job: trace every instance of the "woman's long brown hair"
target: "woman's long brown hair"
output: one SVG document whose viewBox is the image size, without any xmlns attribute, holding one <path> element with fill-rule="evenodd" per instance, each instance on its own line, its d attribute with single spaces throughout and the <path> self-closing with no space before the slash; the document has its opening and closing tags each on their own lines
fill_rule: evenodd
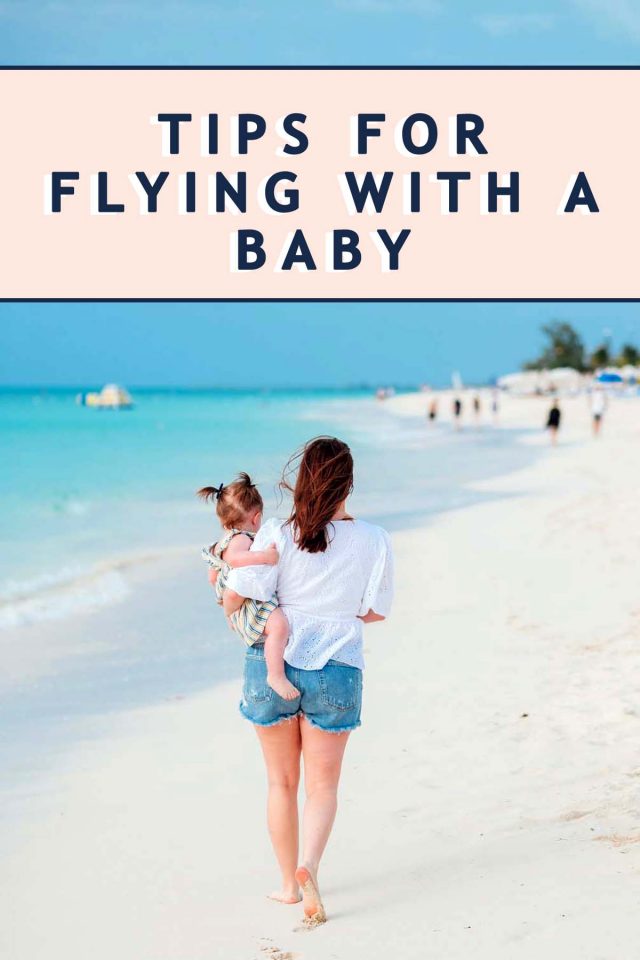
<svg viewBox="0 0 640 960">
<path fill-rule="evenodd" d="M 289 461 L 285 467 L 280 487 L 293 494 L 293 507 L 288 522 L 292 527 L 294 540 L 300 549 L 313 553 L 326 551 L 329 541 L 327 527 L 339 506 L 353 490 L 353 459 L 348 445 L 335 437 L 321 436 L 308 441 Z M 290 479 L 297 469 L 297 474 L 294 486 Z"/>
</svg>

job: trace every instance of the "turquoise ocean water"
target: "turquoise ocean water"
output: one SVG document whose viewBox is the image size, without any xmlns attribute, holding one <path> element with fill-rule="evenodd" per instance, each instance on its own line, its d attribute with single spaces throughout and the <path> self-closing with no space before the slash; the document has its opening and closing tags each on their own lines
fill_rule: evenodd
<svg viewBox="0 0 640 960">
<path fill-rule="evenodd" d="M 458 435 L 446 422 L 431 428 L 423 417 L 401 418 L 366 393 L 134 391 L 135 409 L 125 412 L 97 411 L 77 406 L 74 391 L 21 390 L 0 392 L 0 666 L 0 783 L 6 816 L 22 816 L 26 805 L 39 795 L 41 778 L 73 757 L 72 745 L 91 752 L 114 714 L 182 697 L 239 676 L 244 649 L 227 629 L 207 583 L 199 548 L 219 536 L 214 511 L 193 495 L 199 486 L 229 481 L 239 469 L 249 471 L 266 497 L 266 514 L 286 515 L 288 502 L 278 503 L 275 488 L 285 461 L 303 441 L 322 432 L 338 435 L 351 444 L 356 462 L 356 488 L 351 507 L 354 513 L 394 529 L 425 526 L 425 550 L 429 549 L 428 524 L 433 515 L 492 496 L 469 487 L 473 482 L 524 467 L 536 453 L 514 431 L 467 426 Z"/>
<path fill-rule="evenodd" d="M 469 428 L 456 436 L 446 424 L 431 429 L 421 420 L 399 418 L 365 392 L 263 392 L 134 390 L 135 407 L 129 411 L 98 411 L 75 404 L 75 390 L 31 390 L 0 391 L 0 443 L 5 467 L 0 474 L 0 631 L 72 615 L 75 609 L 106 605 L 122 597 L 122 564 L 148 561 L 177 546 L 198 546 L 217 537 L 216 517 L 193 496 L 198 486 L 229 481 L 238 470 L 247 470 L 259 485 L 267 503 L 266 513 L 286 510 L 286 503 L 278 508 L 276 486 L 284 462 L 303 441 L 321 432 L 339 435 L 352 445 L 357 464 L 354 511 L 395 528 L 421 521 L 425 515 L 468 503 L 479 496 L 465 487 L 469 482 L 504 472 L 525 463 L 532 454 L 507 431 Z"/>
</svg>

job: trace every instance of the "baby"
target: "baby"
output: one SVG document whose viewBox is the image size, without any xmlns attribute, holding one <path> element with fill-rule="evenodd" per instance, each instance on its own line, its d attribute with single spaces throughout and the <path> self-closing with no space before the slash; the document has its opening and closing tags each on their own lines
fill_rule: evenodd
<svg viewBox="0 0 640 960">
<path fill-rule="evenodd" d="M 235 567 L 269 564 L 276 565 L 280 557 L 274 545 L 263 551 L 251 551 L 250 546 L 262 522 L 263 500 L 257 488 L 246 473 L 241 473 L 232 484 L 201 488 L 197 495 L 207 501 L 216 501 L 216 512 L 224 531 L 223 537 L 209 548 L 203 548 L 203 557 L 210 566 L 209 579 L 215 590 L 218 604 L 222 604 L 230 570 Z M 282 699 L 291 700 L 299 696 L 299 691 L 285 676 L 284 653 L 289 633 L 288 623 L 274 595 L 269 601 L 245 600 L 239 610 L 230 616 L 232 628 L 240 634 L 249 646 L 263 642 L 267 668 L 267 683 Z"/>
</svg>

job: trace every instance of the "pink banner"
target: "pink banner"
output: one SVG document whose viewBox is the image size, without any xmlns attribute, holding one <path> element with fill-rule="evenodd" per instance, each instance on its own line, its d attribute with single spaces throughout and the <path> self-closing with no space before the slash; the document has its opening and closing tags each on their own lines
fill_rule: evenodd
<svg viewBox="0 0 640 960">
<path fill-rule="evenodd" d="M 3 136 L 0 236 L 0 298 L 448 298 L 636 298 L 640 293 L 633 237 L 640 204 L 633 190 L 640 134 L 628 117 L 640 97 L 640 74 L 634 70 L 562 70 L 193 69 L 4 70 L 0 73 Z"/>
</svg>

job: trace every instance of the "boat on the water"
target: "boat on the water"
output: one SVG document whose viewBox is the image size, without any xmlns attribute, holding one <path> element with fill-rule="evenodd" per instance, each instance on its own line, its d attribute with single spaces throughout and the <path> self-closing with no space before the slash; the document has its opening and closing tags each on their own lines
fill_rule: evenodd
<svg viewBox="0 0 640 960">
<path fill-rule="evenodd" d="M 81 405 L 97 409 L 109 409 L 113 410 L 130 409 L 133 407 L 133 401 L 131 396 L 126 389 L 116 384 L 107 384 L 98 392 L 89 392 L 77 395 L 77 402 Z"/>
</svg>

